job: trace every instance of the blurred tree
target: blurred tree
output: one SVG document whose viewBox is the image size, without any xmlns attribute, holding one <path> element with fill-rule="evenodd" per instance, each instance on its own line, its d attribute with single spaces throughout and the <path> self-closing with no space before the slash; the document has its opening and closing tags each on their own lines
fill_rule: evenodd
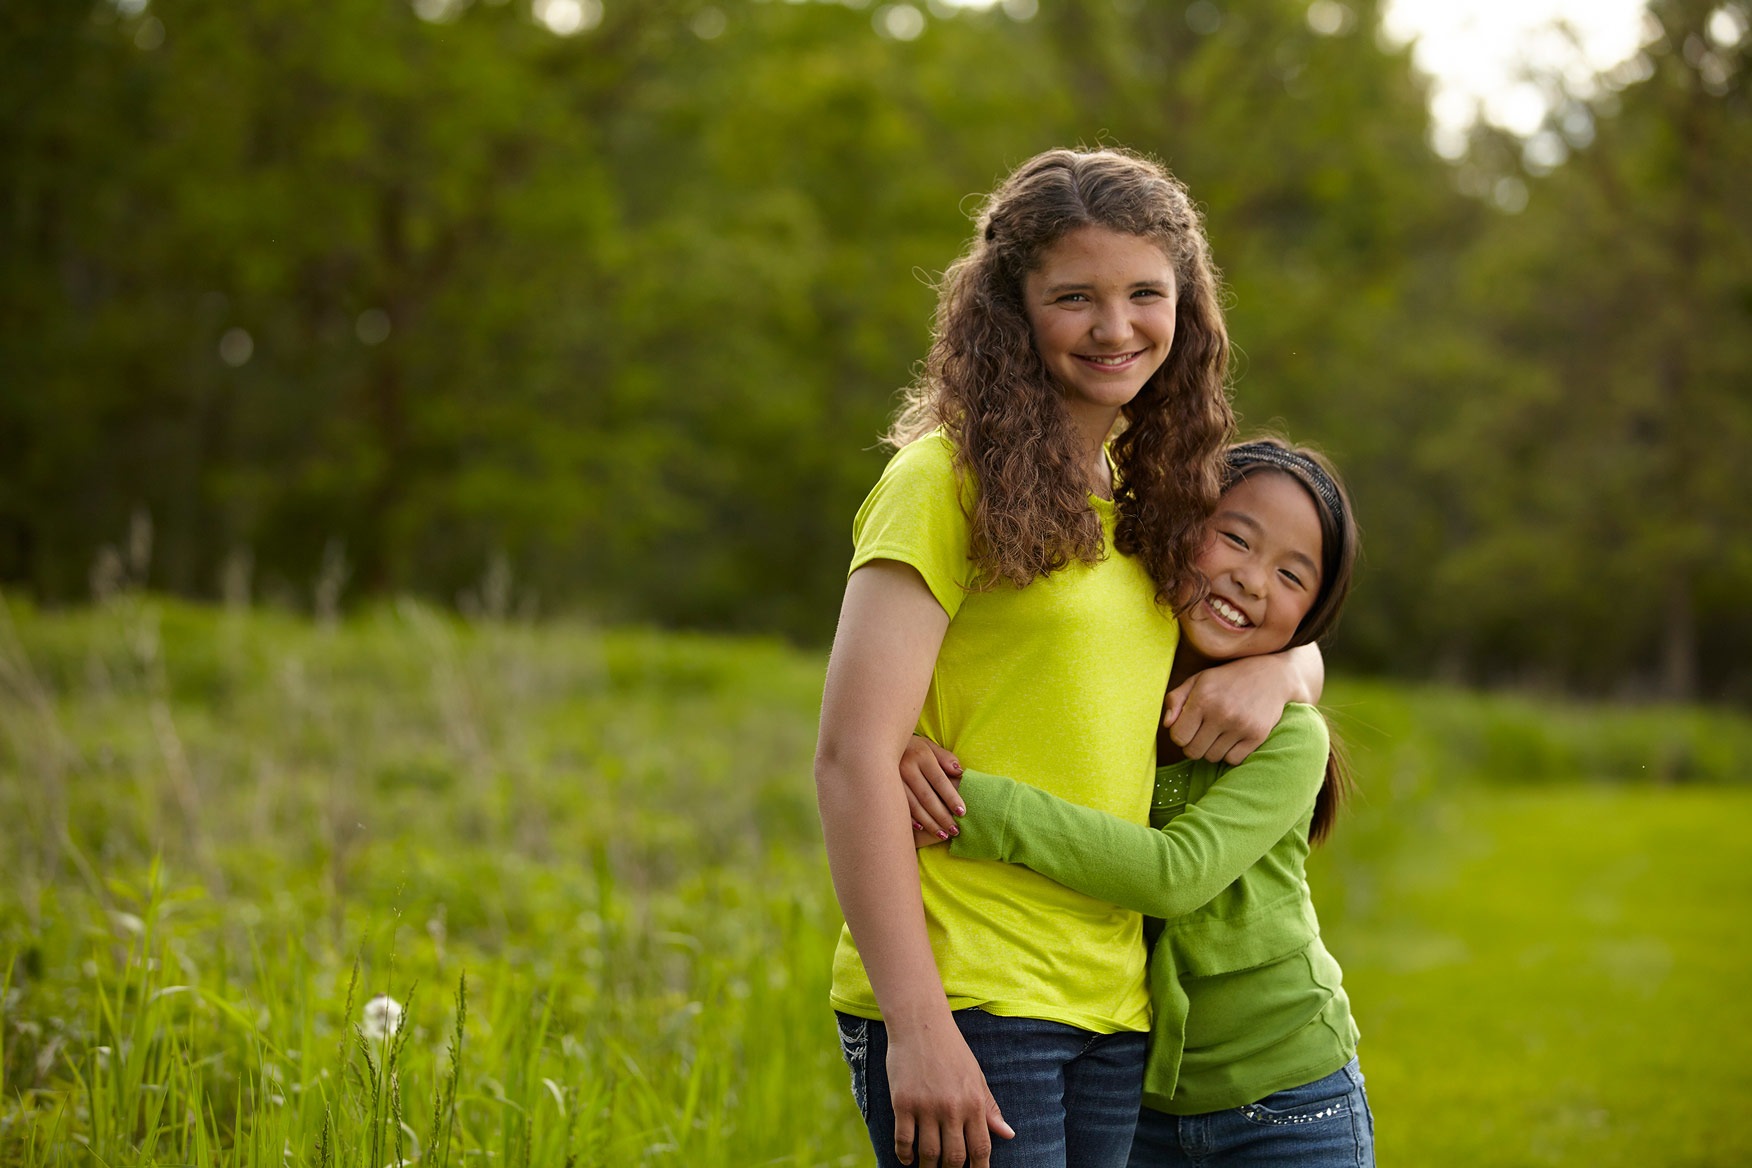
<svg viewBox="0 0 1752 1168">
<path fill-rule="evenodd" d="M 532 430 L 542 329 L 519 327 L 533 299 L 557 283 L 556 254 L 588 266 L 611 193 L 590 165 L 578 100 L 592 95 L 530 84 L 554 39 L 504 11 L 479 13 L 477 30 L 420 21 L 403 5 L 357 0 L 324 8 L 265 1 L 244 6 L 185 0 L 154 5 L 38 6 L 69 50 L 16 122 L 19 199 L 29 231 L 29 261 L 8 269 L 7 304 L 19 312 L 4 341 L 24 372 L 9 398 L 30 403 L 16 435 L 29 443 L 9 486 L 29 501 L 7 511 L 19 560 L 6 566 L 51 596 L 73 592 L 94 547 L 141 501 L 161 518 L 156 583 L 203 591 L 231 542 L 255 544 L 260 564 L 293 578 L 311 572 L 326 541 L 343 539 L 369 588 L 407 584 L 422 541 L 436 539 L 464 436 L 446 425 L 461 395 L 484 383 L 483 346 L 521 371 L 506 395 L 523 407 L 515 444 Z M 505 297 L 497 289 L 545 265 L 545 279 Z M 20 35 L 6 44 L 6 59 L 36 57 Z M 490 437 L 494 415 L 487 410 L 470 418 Z M 608 87 L 614 68 L 589 74 Z"/>
<path fill-rule="evenodd" d="M 927 342 L 933 280 L 964 243 L 977 196 L 1028 155 L 1055 144 L 1120 142 L 1164 158 L 1203 203 L 1230 292 L 1238 407 L 1246 423 L 1324 443 L 1348 473 L 1366 529 L 1368 570 L 1332 652 L 1353 668 L 1603 681 L 1661 674 L 1670 690 L 1746 688 L 1747 483 L 1730 445 L 1747 430 L 1746 149 L 1744 6 L 1664 0 L 1651 77 L 1606 100 L 1559 109 L 1575 157 L 1546 175 L 1529 174 L 1518 143 L 1482 132 L 1459 169 L 1429 152 L 1424 96 L 1406 53 L 1381 46 L 1373 0 L 1311 8 L 1301 0 L 1042 0 L 1037 14 L 750 0 L 644 0 L 564 9 L 578 25 L 557 36 L 520 0 L 27 1 L 0 9 L 0 313 L 0 578 L 54 601 L 81 597 L 96 547 L 119 540 L 142 505 L 158 524 L 152 585 L 210 595 L 233 548 L 251 549 L 263 592 L 302 604 L 325 556 L 333 583 L 344 547 L 354 595 L 412 589 L 451 599 L 506 562 L 521 593 L 611 616 L 826 637 L 840 592 L 851 514 L 883 462 L 875 438 Z M 1518 216 L 1477 197 L 1499 179 L 1532 187 Z"/>
<path fill-rule="evenodd" d="M 1467 266 L 1469 316 L 1492 340 L 1497 367 L 1491 380 L 1458 411 L 1455 430 L 1432 433 L 1429 446 L 1465 499 L 1467 537 L 1441 567 L 1447 611 L 1466 614 L 1450 629 L 1473 664 L 1493 673 L 1509 665 L 1573 683 L 1633 677 L 1675 698 L 1696 695 L 1703 682 L 1746 684 L 1752 629 L 1743 597 L 1752 591 L 1752 555 L 1747 529 L 1752 467 L 1743 454 L 1752 438 L 1752 207 L 1744 193 L 1752 178 L 1745 42 L 1721 31 L 1749 24 L 1746 6 L 1663 0 L 1652 6 L 1660 33 L 1644 49 L 1647 78 L 1592 104 L 1555 111 L 1550 136 L 1567 126 L 1575 158 L 1533 182 L 1525 212 L 1498 218 Z M 1517 145 L 1500 140 L 1478 144 L 1486 159 Z"/>
</svg>

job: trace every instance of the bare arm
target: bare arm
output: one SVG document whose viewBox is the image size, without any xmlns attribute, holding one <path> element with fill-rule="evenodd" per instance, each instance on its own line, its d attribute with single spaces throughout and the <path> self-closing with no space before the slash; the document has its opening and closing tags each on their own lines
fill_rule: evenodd
<svg viewBox="0 0 1752 1168">
<path fill-rule="evenodd" d="M 1310 644 L 1272 654 L 1244 657 L 1202 670 L 1169 691 L 1162 721 L 1171 738 L 1190 757 L 1238 765 L 1263 742 L 1278 722 L 1287 703 L 1318 704 L 1324 685 L 1324 660 L 1318 645 Z"/>
<path fill-rule="evenodd" d="M 891 560 L 875 560 L 850 576 L 827 672 L 814 771 L 826 847 L 836 893 L 871 982 L 889 1034 L 888 1072 L 896 1117 L 896 1156 L 910 1164 L 914 1148 L 927 1163 L 942 1154 L 947 1162 L 987 1163 L 991 1130 L 1008 1133 L 979 1068 L 952 1018 L 928 940 L 904 789 L 894 782 L 895 769 L 919 715 L 949 618 L 913 568 Z"/>
</svg>

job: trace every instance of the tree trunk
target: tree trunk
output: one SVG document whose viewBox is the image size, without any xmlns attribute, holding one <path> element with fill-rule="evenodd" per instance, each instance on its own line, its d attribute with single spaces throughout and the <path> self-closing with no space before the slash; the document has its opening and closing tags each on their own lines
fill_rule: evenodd
<svg viewBox="0 0 1752 1168">
<path fill-rule="evenodd" d="M 1689 581 L 1682 571 L 1674 571 L 1667 581 L 1661 651 L 1662 659 L 1661 676 L 1663 694 L 1676 700 L 1691 700 L 1698 693 L 1698 664 L 1696 619 Z"/>
</svg>

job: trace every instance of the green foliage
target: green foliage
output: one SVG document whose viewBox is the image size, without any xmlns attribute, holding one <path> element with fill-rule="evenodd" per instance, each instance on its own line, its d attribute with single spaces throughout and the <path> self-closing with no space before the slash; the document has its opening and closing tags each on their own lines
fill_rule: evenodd
<svg viewBox="0 0 1752 1168">
<path fill-rule="evenodd" d="M 606 2 L 600 27 L 554 37 L 520 3 L 352 0 L 329 4 L 37 0 L 0 16 L 0 131 L 10 211 L 1 220 L 0 577 L 51 603 L 87 596 L 93 558 L 144 509 L 158 533 L 149 582 L 189 596 L 241 589 L 300 607 L 416 591 L 449 605 L 498 564 L 509 605 L 825 640 L 841 585 L 850 516 L 881 465 L 874 439 L 927 342 L 932 280 L 964 243 L 971 197 L 1039 148 L 1115 140 L 1165 158 L 1201 200 L 1230 290 L 1238 406 L 1248 428 L 1276 426 L 1328 446 L 1352 482 L 1369 541 L 1358 606 L 1332 649 L 1355 669 L 1542 680 L 1597 690 L 1747 693 L 1749 551 L 1745 475 L 1747 343 L 1746 45 L 1717 46 L 1702 32 L 1717 0 L 1662 0 L 1646 79 L 1558 103 L 1548 135 L 1573 156 L 1542 178 L 1513 141 L 1481 132 L 1458 168 L 1428 151 L 1423 94 L 1405 53 L 1380 47 L 1372 1 L 1334 36 L 1314 32 L 1303 0 L 1240 0 L 1215 6 L 1044 0 L 1034 19 L 933 7 L 916 41 L 884 39 L 857 5 L 716 0 Z M 1523 213 L 1501 213 L 1484 198 L 1504 182 L 1532 190 Z"/>
<path fill-rule="evenodd" d="M 1346 680 L 1333 683 L 1323 705 L 1339 736 L 1367 755 L 1373 767 L 1420 783 L 1533 785 L 1574 782 L 1747 784 L 1746 760 L 1752 757 L 1752 723 L 1738 713 L 1693 706 L 1633 705 L 1613 708 L 1607 717 L 1597 705 L 1555 698 L 1532 700 L 1524 696 Z"/>
<path fill-rule="evenodd" d="M 822 856 L 808 765 L 823 662 L 770 642 L 446 617 L 416 602 L 364 610 L 334 625 L 254 609 L 209 610 L 124 590 L 103 607 L 43 614 L 11 598 L 0 612 L 0 855 L 0 1163 L 380 1165 L 397 1161 L 689 1165 L 861 1163 L 866 1154 L 826 1005 L 831 951 L 840 924 Z M 1694 708 L 1607 708 L 1345 682 L 1329 701 L 1358 761 L 1363 791 L 1311 874 L 1329 943 L 1348 973 L 1385 1163 L 1729 1164 L 1752 1152 L 1733 1114 L 1752 1085 L 1731 1035 L 1751 1023 L 1734 974 L 1749 957 L 1730 922 L 1747 912 L 1748 719 Z M 405 1006 L 400 1027 L 369 1025 L 380 992 Z"/>
<path fill-rule="evenodd" d="M 1668 0 L 1652 7 L 1661 34 L 1638 57 L 1649 77 L 1590 106 L 1576 99 L 1555 114 L 1546 135 L 1575 157 L 1549 174 L 1532 177 L 1525 212 L 1502 217 L 1462 266 L 1469 326 L 1488 341 L 1495 389 L 1458 404 L 1449 433 L 1431 433 L 1424 452 L 1454 488 L 1453 548 L 1433 571 L 1430 627 L 1455 659 L 1527 663 L 1554 680 L 1621 676 L 1638 660 L 1670 695 L 1695 693 L 1703 679 L 1743 678 L 1748 629 L 1739 597 L 1752 587 L 1752 560 L 1746 538 L 1752 467 L 1741 453 L 1752 439 L 1751 330 L 1752 213 L 1742 192 L 1752 169 L 1744 46 L 1711 48 L 1704 27 L 1719 4 Z M 1474 145 L 1480 160 L 1498 159 L 1516 144 L 1486 139 Z"/>
</svg>

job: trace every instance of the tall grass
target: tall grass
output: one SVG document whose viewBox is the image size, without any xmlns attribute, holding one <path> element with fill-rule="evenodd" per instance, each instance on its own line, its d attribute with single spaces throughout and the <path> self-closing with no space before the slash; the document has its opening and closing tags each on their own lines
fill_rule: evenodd
<svg viewBox="0 0 1752 1168">
<path fill-rule="evenodd" d="M 825 1000 L 836 911 L 822 864 L 807 768 L 819 666 L 776 645 L 447 618 L 407 602 L 328 627 L 261 610 L 218 613 L 122 592 L 101 608 L 44 617 L 14 603 L 0 633 L 6 700 L 0 707 L 0 833 L 8 879 L 0 904 L 0 953 L 6 972 L 0 1161 L 123 1163 L 508 1163 L 840 1163 L 860 1148 Z M 385 1040 L 362 1035 L 365 1001 L 382 992 L 403 1004 L 405 1023 Z"/>
<path fill-rule="evenodd" d="M 825 1001 L 837 914 L 821 851 L 808 767 L 823 660 L 770 642 L 446 616 L 411 601 L 313 622 L 270 609 L 193 607 L 119 588 L 90 609 L 42 614 L 12 597 L 0 614 L 0 1164 L 819 1165 L 868 1159 Z M 1329 703 L 1358 754 L 1364 796 L 1315 864 L 1315 893 L 1362 1025 L 1385 1163 L 1721 1163 L 1752 1156 L 1752 1143 L 1716 1117 L 1744 1109 L 1752 1090 L 1709 1027 L 1752 1025 L 1725 972 L 1752 952 L 1706 922 L 1752 908 L 1743 856 L 1752 820 L 1752 721 L 1729 710 L 1617 709 L 1358 682 L 1334 684 Z M 1690 1134 L 1678 1143 L 1632 1124 L 1626 1081 Z M 1640 1065 L 1663 1067 L 1659 1084 L 1635 1078 Z"/>
</svg>

